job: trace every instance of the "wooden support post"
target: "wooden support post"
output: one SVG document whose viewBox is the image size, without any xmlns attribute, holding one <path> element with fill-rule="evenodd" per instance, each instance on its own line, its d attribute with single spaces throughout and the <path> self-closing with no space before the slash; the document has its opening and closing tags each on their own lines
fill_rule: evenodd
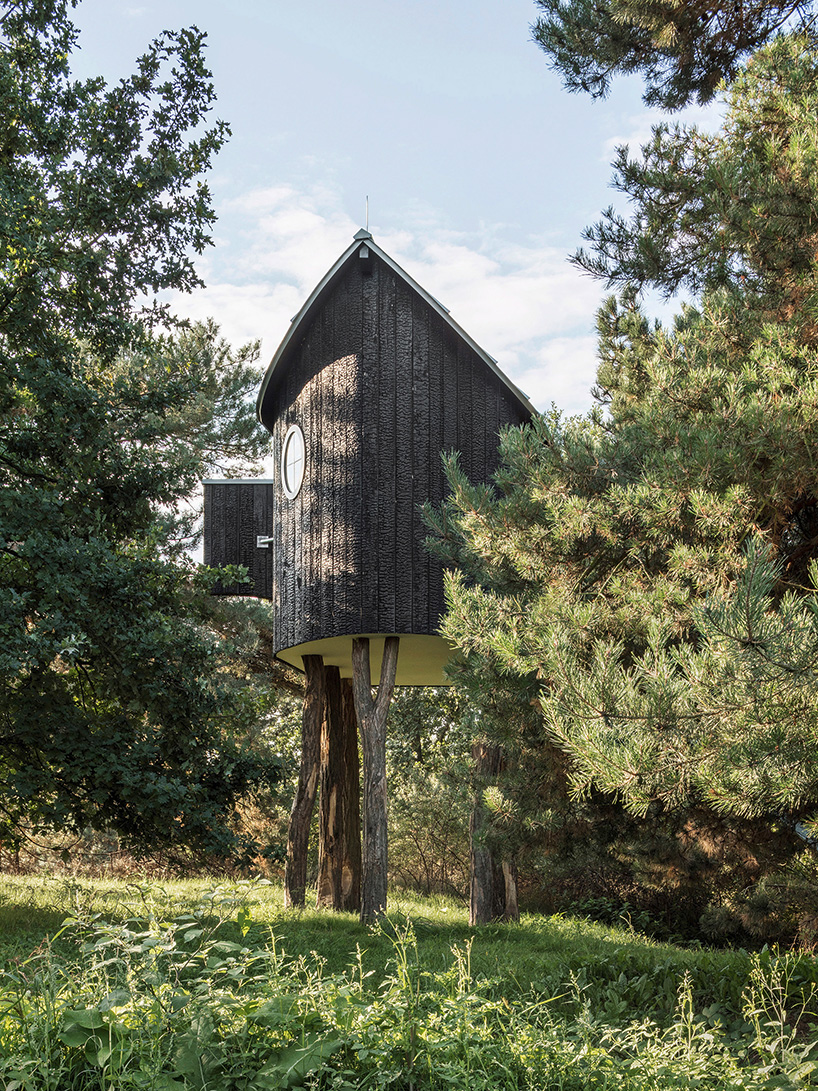
<svg viewBox="0 0 818 1091">
<path fill-rule="evenodd" d="M 343 854 L 341 880 L 341 910 L 356 912 L 361 909 L 361 869 L 362 863 L 361 840 L 360 793 L 360 764 L 357 721 L 355 711 L 352 679 L 343 679 L 341 683 L 341 720 L 343 731 L 345 755 L 344 800 Z"/>
<path fill-rule="evenodd" d="M 358 912 L 361 902 L 361 859 L 360 782 L 358 736 L 351 679 L 341 679 L 338 667 L 327 667 L 325 713 L 321 734 L 319 788 L 319 857 L 317 891 L 317 906 L 340 911 Z"/>
<path fill-rule="evenodd" d="M 515 861 L 503 860 L 502 869 L 504 885 L 504 897 L 503 920 L 519 921 L 520 917 L 518 899 L 517 875 L 518 877 L 517 867 Z"/>
<path fill-rule="evenodd" d="M 320 908 L 341 909 L 341 881 L 343 857 L 343 836 L 345 823 L 344 806 L 345 799 L 344 786 L 346 775 L 343 730 L 340 670 L 336 667 L 325 667 L 326 685 L 325 713 L 321 733 L 319 788 L 319 854 L 316 904 Z"/>
<path fill-rule="evenodd" d="M 476 782 L 472 815 L 470 822 L 470 891 L 469 924 L 474 925 L 500 920 L 520 920 L 517 898 L 516 867 L 511 861 L 498 861 L 483 839 L 490 822 L 490 813 L 483 799 L 483 788 L 502 771 L 504 762 L 501 748 L 479 742 L 473 745 L 472 754 Z"/>
<path fill-rule="evenodd" d="M 354 638 L 352 653 L 354 702 L 360 731 L 363 755 L 363 828 L 361 918 L 363 922 L 370 922 L 386 910 L 388 857 L 387 836 L 386 728 L 387 715 L 394 688 L 399 646 L 399 637 L 386 637 L 377 696 L 373 699 L 370 674 L 369 642 L 368 638 Z"/>
<path fill-rule="evenodd" d="M 285 907 L 304 906 L 305 898 L 309 831 L 319 778 L 321 732 L 325 708 L 325 674 L 322 656 L 303 656 L 303 662 L 306 679 L 302 719 L 302 749 L 298 783 L 290 818 L 288 833 L 287 858 L 285 868 Z"/>
</svg>

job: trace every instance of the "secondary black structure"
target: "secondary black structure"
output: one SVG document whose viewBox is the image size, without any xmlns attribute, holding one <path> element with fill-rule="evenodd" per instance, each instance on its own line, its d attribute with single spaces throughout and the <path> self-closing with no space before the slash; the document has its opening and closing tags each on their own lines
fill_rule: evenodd
<svg viewBox="0 0 818 1091">
<path fill-rule="evenodd" d="M 351 676 L 351 636 L 369 636 L 377 652 L 386 634 L 402 636 L 396 684 L 440 684 L 449 649 L 437 633 L 444 605 L 442 567 L 423 547 L 426 530 L 418 510 L 422 501 L 443 499 L 446 488 L 440 453 L 457 450 L 466 474 L 474 481 L 488 480 L 497 465 L 498 432 L 504 425 L 522 423 L 535 411 L 530 403 L 440 304 L 378 247 L 368 232 L 361 230 L 314 290 L 291 325 L 267 371 L 258 399 L 258 417 L 272 435 L 277 477 L 271 482 L 206 482 L 205 562 L 247 564 L 253 583 L 222 590 L 269 597 L 275 605 L 275 647 L 277 656 L 301 669 L 303 655 L 323 655 L 325 664 L 339 666 L 342 678 Z"/>
<path fill-rule="evenodd" d="M 306 841 L 318 780 L 321 792 L 318 898 L 334 908 L 359 908 L 367 920 L 386 905 L 386 823 L 385 722 L 393 684 L 437 685 L 444 682 L 443 668 L 452 651 L 437 632 L 444 607 L 442 566 L 423 547 L 427 531 L 419 511 L 422 502 L 443 500 L 447 486 L 440 455 L 455 450 L 472 482 L 488 481 L 498 464 L 498 434 L 504 426 L 524 423 L 536 410 L 449 313 L 362 230 L 323 278 L 294 319 L 263 378 L 257 415 L 272 436 L 275 476 L 267 481 L 206 481 L 204 558 L 207 565 L 242 564 L 248 567 L 250 584 L 218 587 L 216 593 L 257 595 L 274 603 L 275 655 L 306 673 L 301 773 L 290 825 L 285 885 L 288 904 L 303 904 L 306 879 Z M 356 719 L 363 746 L 364 845 L 361 864 L 358 804 Z"/>
<path fill-rule="evenodd" d="M 216 566 L 236 564 L 247 568 L 250 582 L 232 585 L 219 584 L 215 589 L 216 594 L 251 596 L 269 599 L 272 595 L 273 583 L 273 555 L 269 548 L 259 547 L 259 539 L 266 539 L 273 524 L 276 481 L 272 479 L 237 479 L 204 481 L 204 563 Z"/>
</svg>

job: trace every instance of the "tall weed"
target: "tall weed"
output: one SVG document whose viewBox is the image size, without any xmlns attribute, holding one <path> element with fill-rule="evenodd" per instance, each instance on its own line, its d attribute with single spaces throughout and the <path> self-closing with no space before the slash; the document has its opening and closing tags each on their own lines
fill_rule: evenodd
<svg viewBox="0 0 818 1091">
<path fill-rule="evenodd" d="M 752 1029 L 752 1049 L 758 1060 L 758 1073 L 773 1080 L 782 1075 L 795 1081 L 794 1086 L 805 1085 L 818 1073 L 818 985 L 814 978 L 814 960 L 808 956 L 782 956 L 766 949 L 754 956 L 743 998 L 744 1014 Z"/>
<path fill-rule="evenodd" d="M 314 954 L 287 955 L 279 936 L 284 927 L 253 920 L 259 885 L 247 884 L 213 890 L 187 911 L 168 913 L 168 902 L 150 887 L 139 892 L 139 912 L 112 922 L 81 903 L 60 935 L 8 965 L 0 978 L 0 1087 L 8 1091 L 259 1091 L 305 1087 L 343 1091 L 489 1091 L 661 1091 L 678 1088 L 750 1091 L 817 1087 L 815 1044 L 816 974 L 814 960 L 764 952 L 751 962 L 735 960 L 743 975 L 735 1004 L 736 982 L 703 985 L 708 953 L 685 953 L 690 969 L 681 971 L 669 952 L 653 951 L 651 965 L 623 944 L 597 960 L 580 958 L 582 934 L 563 953 L 566 972 L 561 978 L 554 967 L 531 988 L 516 985 L 511 953 L 524 933 L 503 932 L 495 942 L 505 945 L 510 963 L 494 975 L 475 954 L 477 945 L 494 942 L 491 930 L 466 933 L 450 945 L 448 959 L 430 961 L 418 936 L 438 927 L 432 922 L 395 915 L 381 919 L 363 939 L 346 967 Z"/>
</svg>

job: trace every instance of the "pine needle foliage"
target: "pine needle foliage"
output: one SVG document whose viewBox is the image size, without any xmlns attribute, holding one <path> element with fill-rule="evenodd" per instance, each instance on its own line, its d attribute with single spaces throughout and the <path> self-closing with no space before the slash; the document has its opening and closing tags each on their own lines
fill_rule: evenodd
<svg viewBox="0 0 818 1091">
<path fill-rule="evenodd" d="M 502 464 L 492 488 L 471 486 L 454 459 L 448 463 L 452 499 L 431 518 L 440 552 L 456 566 L 449 577 L 446 634 L 464 653 L 462 672 L 474 694 L 516 690 L 519 733 L 530 747 L 532 707 L 537 713 L 542 767 L 553 766 L 554 747 L 565 757 L 565 808 L 621 804 L 643 832 L 616 850 L 634 861 L 660 836 L 676 844 L 678 860 L 665 868 L 664 883 L 671 890 L 680 867 L 689 869 L 691 899 L 746 906 L 792 860 L 813 849 L 818 809 L 816 562 L 818 555 L 818 262 L 815 243 L 818 224 L 818 53 L 804 37 L 779 38 L 751 59 L 728 92 L 726 122 L 714 137 L 686 127 L 658 127 L 639 161 L 620 159 L 620 180 L 633 205 L 630 220 L 610 213 L 589 235 L 594 254 L 580 262 L 620 290 L 599 310 L 598 408 L 586 418 L 564 420 L 556 411 L 502 437 Z M 639 286 L 673 292 L 683 284 L 698 294 L 668 328 L 648 321 L 637 302 Z M 814 911 L 773 908 L 768 897 L 768 926 L 808 932 Z"/>
<path fill-rule="evenodd" d="M 535 0 L 542 13 L 532 27 L 534 39 L 547 54 L 569 90 L 586 92 L 596 98 L 606 97 L 615 76 L 636 73 L 645 79 L 644 101 L 649 105 L 676 111 L 691 102 L 705 103 L 712 99 L 723 79 L 732 80 L 744 59 L 762 47 L 783 30 L 813 27 L 813 5 L 807 0 L 707 0 Z"/>
</svg>

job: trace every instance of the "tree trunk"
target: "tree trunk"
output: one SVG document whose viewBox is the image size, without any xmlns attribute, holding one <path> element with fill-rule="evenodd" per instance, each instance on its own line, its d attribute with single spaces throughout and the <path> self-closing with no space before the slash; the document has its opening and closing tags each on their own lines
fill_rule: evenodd
<svg viewBox="0 0 818 1091">
<path fill-rule="evenodd" d="M 368 638 L 354 638 L 352 650 L 354 703 L 360 730 L 363 755 L 363 830 L 361 920 L 368 923 L 385 911 L 387 902 L 387 880 L 388 858 L 387 835 L 386 730 L 386 719 L 394 688 L 399 645 L 399 637 L 386 637 L 377 696 L 373 701 Z"/>
<path fill-rule="evenodd" d="M 289 822 L 287 854 L 285 869 L 285 907 L 304 906 L 305 900 L 309 831 L 318 783 L 320 763 L 320 744 L 325 702 L 325 674 L 322 656 L 304 656 L 303 661 L 306 679 L 302 718 L 302 738 L 301 761 L 298 784 Z"/>
<path fill-rule="evenodd" d="M 344 800 L 343 853 L 341 879 L 341 903 L 339 909 L 356 913 L 361 907 L 361 868 L 362 864 L 360 802 L 360 764 L 357 721 L 355 711 L 352 679 L 342 679 L 341 684 L 341 722 L 343 730 L 345 755 Z"/>
<path fill-rule="evenodd" d="M 517 885 L 517 867 L 514 861 L 503 860 L 502 865 L 504 888 L 504 896 L 503 919 L 507 920 L 519 921 L 519 911 Z"/>
<path fill-rule="evenodd" d="M 319 789 L 319 857 L 316 906 L 335 910 L 356 911 L 360 909 L 361 885 L 360 777 L 357 726 L 351 680 L 341 680 L 338 667 L 327 667 L 325 712 L 321 734 Z"/>
<path fill-rule="evenodd" d="M 341 899 L 340 895 L 344 821 L 343 808 L 343 784 L 345 776 L 341 713 L 341 686 L 340 673 L 338 667 L 325 667 L 326 686 L 325 711 L 321 732 L 319 788 L 319 854 L 316 904 L 320 908 L 339 908 Z"/>
<path fill-rule="evenodd" d="M 471 925 L 483 924 L 498 920 L 519 920 L 517 893 L 516 868 L 511 860 L 499 861 L 485 843 L 485 835 L 491 824 L 490 812 L 484 801 L 483 793 L 485 785 L 493 780 L 502 770 L 504 763 L 501 748 L 485 743 L 475 743 L 472 748 L 476 786 L 470 825 L 470 896 L 469 919 Z"/>
</svg>

